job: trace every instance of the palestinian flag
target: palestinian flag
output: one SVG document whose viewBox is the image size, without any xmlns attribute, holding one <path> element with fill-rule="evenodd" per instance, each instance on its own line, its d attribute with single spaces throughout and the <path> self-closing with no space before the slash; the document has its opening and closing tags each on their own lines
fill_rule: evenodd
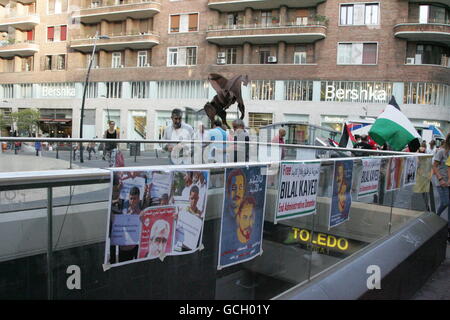
<svg viewBox="0 0 450 320">
<path fill-rule="evenodd" d="M 357 143 L 355 138 L 351 131 L 351 128 L 345 122 L 341 138 L 339 142 L 339 147 L 346 148 L 353 148 L 356 143 Z"/>
<path fill-rule="evenodd" d="M 328 143 L 329 141 L 330 146 L 335 147 L 339 147 L 339 143 L 336 141 L 330 138 L 328 138 Z"/>
<path fill-rule="evenodd" d="M 370 137 L 378 144 L 382 145 L 387 142 L 394 151 L 401 151 L 408 145 L 410 152 L 416 152 L 420 146 L 419 140 L 420 136 L 410 121 L 401 111 L 393 96 L 385 110 L 380 114 L 375 122 L 372 126 L 369 132 Z"/>
</svg>

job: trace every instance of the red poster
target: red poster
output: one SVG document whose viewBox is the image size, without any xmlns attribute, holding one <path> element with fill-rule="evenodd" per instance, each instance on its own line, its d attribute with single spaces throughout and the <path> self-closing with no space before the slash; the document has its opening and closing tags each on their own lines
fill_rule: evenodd
<svg viewBox="0 0 450 320">
<path fill-rule="evenodd" d="M 175 206 L 163 207 L 150 207 L 142 211 L 140 215 L 142 223 L 141 236 L 138 257 L 138 259 L 146 258 L 153 259 L 161 256 L 162 253 L 167 254 L 171 253 L 172 249 L 175 220 L 177 209 Z"/>
</svg>

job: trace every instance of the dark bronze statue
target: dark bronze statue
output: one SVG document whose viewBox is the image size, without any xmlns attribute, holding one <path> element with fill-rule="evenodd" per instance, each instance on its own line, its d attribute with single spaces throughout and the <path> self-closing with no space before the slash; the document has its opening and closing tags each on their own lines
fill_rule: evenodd
<svg viewBox="0 0 450 320">
<path fill-rule="evenodd" d="M 225 125 L 229 128 L 231 128 L 226 121 L 226 109 L 236 102 L 238 103 L 238 108 L 241 114 L 240 119 L 243 119 L 245 114 L 245 108 L 241 93 L 241 83 L 243 83 L 246 87 L 248 83 L 248 75 L 243 76 L 243 75 L 236 76 L 229 80 L 218 74 L 210 74 L 208 78 L 209 81 L 217 93 L 211 101 L 205 104 L 204 109 L 209 119 L 213 122 L 216 115 L 220 117 Z"/>
</svg>

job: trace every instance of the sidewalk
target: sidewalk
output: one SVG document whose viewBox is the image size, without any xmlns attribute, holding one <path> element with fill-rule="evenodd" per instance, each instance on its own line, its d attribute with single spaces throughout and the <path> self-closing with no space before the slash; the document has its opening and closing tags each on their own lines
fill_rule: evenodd
<svg viewBox="0 0 450 320">
<path fill-rule="evenodd" d="M 413 296 L 411 300 L 450 300 L 450 245 L 447 243 L 446 258 L 444 261 L 432 275 L 421 289 Z"/>
</svg>

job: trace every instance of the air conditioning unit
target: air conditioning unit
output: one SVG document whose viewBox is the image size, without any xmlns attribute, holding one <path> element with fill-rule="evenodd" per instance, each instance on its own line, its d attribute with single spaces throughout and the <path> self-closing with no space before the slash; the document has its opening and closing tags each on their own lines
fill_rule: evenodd
<svg viewBox="0 0 450 320">
<path fill-rule="evenodd" d="M 218 59 L 223 58 L 225 58 L 226 57 L 225 52 L 219 52 L 217 55 L 217 57 Z"/>
<path fill-rule="evenodd" d="M 415 58 L 407 58 L 406 60 L 406 64 L 414 64 L 415 62 Z"/>
<path fill-rule="evenodd" d="M 271 63 L 276 63 L 277 61 L 277 57 L 275 56 L 269 56 L 268 58 L 268 62 Z"/>
<path fill-rule="evenodd" d="M 224 58 L 218 58 L 217 60 L 217 64 L 220 65 L 226 64 L 226 59 Z"/>
<path fill-rule="evenodd" d="M 120 65 L 120 68 L 124 68 L 124 65 Z"/>
</svg>

